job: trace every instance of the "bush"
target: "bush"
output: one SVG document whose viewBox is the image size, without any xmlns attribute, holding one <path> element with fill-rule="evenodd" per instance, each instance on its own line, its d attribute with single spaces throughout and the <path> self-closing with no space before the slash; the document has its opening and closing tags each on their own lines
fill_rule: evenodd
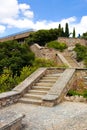
<svg viewBox="0 0 87 130">
<path fill-rule="evenodd" d="M 87 47 L 79 44 L 76 44 L 75 48 L 74 49 L 75 53 L 76 52 L 77 57 L 77 61 L 81 61 L 85 60 L 85 57 L 87 60 Z"/>
<path fill-rule="evenodd" d="M 65 43 L 61 43 L 56 41 L 52 41 L 48 43 L 47 42 L 47 47 L 56 49 L 62 51 L 67 48 L 67 45 Z"/>
<path fill-rule="evenodd" d="M 87 98 L 87 91 L 86 89 L 83 93 L 83 97 L 86 98 Z"/>
<path fill-rule="evenodd" d="M 57 65 L 58 64 L 54 63 L 54 61 L 46 59 L 44 59 L 36 58 L 34 64 L 32 65 L 39 67 L 57 67 Z"/>
<path fill-rule="evenodd" d="M 78 96 L 82 95 L 78 92 L 74 90 L 69 90 L 67 94 L 69 96 L 73 96 L 78 95 Z"/>
<path fill-rule="evenodd" d="M 16 75 L 13 77 L 12 75 L 13 71 L 12 73 L 11 69 L 4 68 L 3 72 L 0 76 L 0 92 L 4 92 L 12 90 L 13 88 L 25 79 L 32 73 L 37 69 L 40 67 L 52 67 L 57 66 L 53 61 L 42 59 L 35 59 L 35 61 L 33 61 L 33 65 L 31 66 L 26 66 L 22 68 L 20 72 L 20 76 Z"/>
</svg>

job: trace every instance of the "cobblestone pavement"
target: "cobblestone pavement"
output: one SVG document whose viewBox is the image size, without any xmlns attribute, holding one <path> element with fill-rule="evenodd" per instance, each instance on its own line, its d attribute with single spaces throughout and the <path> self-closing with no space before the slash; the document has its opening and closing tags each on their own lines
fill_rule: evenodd
<svg viewBox="0 0 87 130">
<path fill-rule="evenodd" d="M 22 126 L 21 130 L 87 130 L 87 104 L 83 103 L 69 102 L 64 102 L 54 107 L 49 108 L 49 107 L 40 106 L 25 104 L 18 103 L 8 107 L 0 110 L 0 113 L 4 111 L 8 111 L 8 110 L 12 111 L 16 111 L 16 112 L 25 114 L 25 118 L 22 121 Z"/>
</svg>

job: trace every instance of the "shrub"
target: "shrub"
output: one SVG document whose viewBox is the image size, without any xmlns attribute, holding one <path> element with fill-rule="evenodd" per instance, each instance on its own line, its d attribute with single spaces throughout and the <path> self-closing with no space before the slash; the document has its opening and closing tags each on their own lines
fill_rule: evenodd
<svg viewBox="0 0 87 130">
<path fill-rule="evenodd" d="M 69 90 L 67 94 L 69 96 L 71 96 L 80 95 L 78 96 L 82 95 L 78 92 L 74 90 Z"/>
<path fill-rule="evenodd" d="M 85 60 L 86 57 L 87 59 L 87 47 L 79 44 L 76 44 L 76 45 L 74 49 L 75 53 L 76 51 L 77 57 L 77 61 L 81 61 Z"/>
<path fill-rule="evenodd" d="M 67 48 L 67 45 L 65 43 L 61 43 L 56 41 L 52 41 L 48 43 L 47 42 L 47 47 L 56 49 L 62 51 Z"/>
<path fill-rule="evenodd" d="M 36 58 L 34 64 L 32 65 L 39 67 L 57 67 L 57 65 L 58 64 L 54 63 L 54 61 L 46 59 L 44 59 Z"/>
</svg>

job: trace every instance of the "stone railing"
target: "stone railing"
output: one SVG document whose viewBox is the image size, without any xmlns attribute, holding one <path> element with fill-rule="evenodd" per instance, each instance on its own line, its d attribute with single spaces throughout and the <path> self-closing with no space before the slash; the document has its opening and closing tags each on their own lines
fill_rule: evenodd
<svg viewBox="0 0 87 130">
<path fill-rule="evenodd" d="M 40 68 L 37 70 L 22 82 L 11 91 L 2 93 L 0 95 L 0 108 L 4 107 L 17 102 L 18 101 L 20 97 L 22 97 L 24 93 L 27 93 L 25 92 L 29 89 L 31 89 L 32 85 L 36 82 L 42 77 L 44 76 L 42 75 L 45 75 L 47 68 Z"/>
<path fill-rule="evenodd" d="M 48 93 L 48 94 L 43 97 L 43 100 L 42 105 L 49 106 L 53 106 L 58 104 L 63 100 L 65 95 L 67 94 L 69 90 L 73 85 L 73 83 L 75 79 L 75 69 L 67 69 L 63 72 L 62 76 L 59 77 L 59 78 L 51 89 Z"/>
</svg>

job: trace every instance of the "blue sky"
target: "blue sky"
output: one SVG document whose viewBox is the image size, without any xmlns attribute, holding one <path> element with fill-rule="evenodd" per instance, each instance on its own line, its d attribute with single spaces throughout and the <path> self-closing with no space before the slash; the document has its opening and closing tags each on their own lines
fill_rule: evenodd
<svg viewBox="0 0 87 130">
<path fill-rule="evenodd" d="M 61 27 L 65 27 L 65 23 L 68 22 L 69 24 L 70 31 L 72 32 L 73 28 L 75 27 L 77 35 L 80 33 L 81 34 L 87 31 L 87 0 L 71 0 L 73 1 L 67 0 L 0 0 L 0 37 L 6 36 L 12 34 L 23 31 L 29 29 L 35 29 L 33 30 L 44 29 L 57 28 L 59 23 L 63 26 Z"/>
</svg>

